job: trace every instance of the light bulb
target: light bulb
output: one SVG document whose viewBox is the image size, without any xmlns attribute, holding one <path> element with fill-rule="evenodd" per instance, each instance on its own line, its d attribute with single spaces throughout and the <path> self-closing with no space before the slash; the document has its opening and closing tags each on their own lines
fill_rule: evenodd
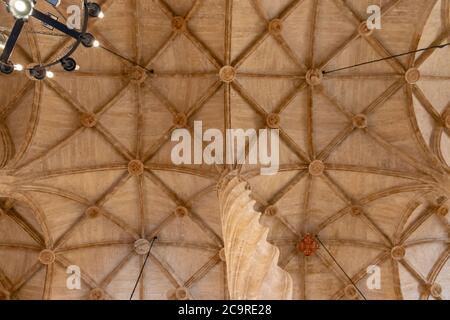
<svg viewBox="0 0 450 320">
<path fill-rule="evenodd" d="M 24 69 L 24 67 L 20 64 L 15 64 L 14 66 L 14 70 L 19 71 L 23 71 Z"/>
<path fill-rule="evenodd" d="M 14 4 L 14 8 L 18 11 L 20 12 L 24 12 L 27 8 L 27 6 L 25 2 L 23 1 L 16 1 Z"/>
<path fill-rule="evenodd" d="M 99 47 L 100 46 L 100 42 L 98 40 L 94 40 L 93 45 L 93 47 Z"/>
<path fill-rule="evenodd" d="M 54 73 L 51 71 L 46 71 L 46 76 L 51 79 L 52 78 L 54 78 Z"/>
<path fill-rule="evenodd" d="M 12 15 L 17 19 L 28 19 L 28 17 L 32 14 L 33 10 L 35 4 L 33 0 L 9 0 L 8 5 L 8 7 Z"/>
<path fill-rule="evenodd" d="M 103 19 L 105 15 L 103 15 L 105 14 L 101 11 L 98 16 L 99 19 Z"/>
</svg>

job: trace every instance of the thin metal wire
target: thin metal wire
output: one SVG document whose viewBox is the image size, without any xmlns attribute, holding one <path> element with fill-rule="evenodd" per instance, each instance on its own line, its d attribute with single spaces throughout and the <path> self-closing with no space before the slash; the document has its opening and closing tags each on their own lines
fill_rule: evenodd
<svg viewBox="0 0 450 320">
<path fill-rule="evenodd" d="M 119 53 L 116 52 L 102 45 L 101 45 L 98 47 L 122 59 L 128 62 L 133 65 L 141 68 L 145 70 L 150 73 L 154 73 L 154 70 L 146 68 L 146 67 L 139 64 L 139 63 L 132 60 Z"/>
<path fill-rule="evenodd" d="M 365 299 L 363 300 L 367 300 L 365 296 L 362 292 L 354 282 L 351 278 L 345 271 L 328 249 L 323 243 L 317 235 L 316 234 L 316 238 L 320 244 L 328 254 L 333 260 L 335 263 L 345 275 L 351 283 L 356 289 L 360 295 Z"/>
<path fill-rule="evenodd" d="M 137 279 L 134 287 L 129 300 L 132 300 L 134 294 L 138 284 L 142 276 L 142 274 L 148 259 L 151 252 L 151 250 L 155 241 L 157 240 L 157 237 L 155 236 L 152 241 L 148 252 L 143 264 L 140 271 L 139 275 Z"/>
<path fill-rule="evenodd" d="M 448 46 L 450 46 L 450 42 L 445 44 L 432 46 L 425 48 L 420 49 L 413 51 L 408 52 L 387 57 L 362 63 L 357 64 L 350 66 L 345 67 L 329 71 L 323 71 L 323 74 L 328 74 L 353 68 L 354 68 L 370 64 L 375 63 L 400 57 L 413 54 L 416 53 L 426 51 L 433 49 L 442 49 Z"/>
</svg>

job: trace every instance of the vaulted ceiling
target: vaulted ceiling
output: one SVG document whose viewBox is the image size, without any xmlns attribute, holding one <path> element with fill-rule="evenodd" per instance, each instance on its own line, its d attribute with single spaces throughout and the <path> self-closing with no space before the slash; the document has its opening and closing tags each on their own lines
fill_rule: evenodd
<svg viewBox="0 0 450 320">
<path fill-rule="evenodd" d="M 216 183 L 228 172 L 235 169 L 250 185 L 259 210 L 265 213 L 260 221 L 270 228 L 269 241 L 280 249 L 279 266 L 291 274 L 295 299 L 385 299 L 450 299 L 450 222 L 448 213 L 450 190 L 450 48 L 431 50 L 321 76 L 322 72 L 450 41 L 450 0 L 376 0 L 382 8 L 382 29 L 368 32 L 363 27 L 369 0 L 102 0 L 105 19 L 90 20 L 88 29 L 102 43 L 102 48 L 79 48 L 74 55 L 81 69 L 70 74 L 54 67 L 55 78 L 32 82 L 23 72 L 0 76 L 0 248 L 0 297 L 16 299 L 129 299 L 152 238 L 157 236 L 134 299 L 225 299 L 229 297 Z M 195 120 L 203 121 L 203 128 L 280 128 L 280 174 L 262 177 L 257 166 L 175 166 L 171 161 L 171 132 L 178 127 L 192 127 Z M 12 59 L 23 64 L 53 60 L 68 45 L 67 39 L 55 36 L 41 25 L 30 20 Z M 298 243 L 308 233 L 319 236 L 325 246 L 308 258 L 298 250 Z M 66 268 L 72 264 L 81 267 L 82 290 L 68 290 Z M 382 278 L 381 289 L 369 290 L 366 285 L 367 266 L 379 265 Z M 10 29 L 13 22 L 5 10 L 0 9 L 0 33 Z M 37 2 L 40 9 L 61 15 L 42 1 Z M 354 282 L 363 294 L 351 289 Z M 81 1 L 63 1 L 64 5 Z"/>
</svg>

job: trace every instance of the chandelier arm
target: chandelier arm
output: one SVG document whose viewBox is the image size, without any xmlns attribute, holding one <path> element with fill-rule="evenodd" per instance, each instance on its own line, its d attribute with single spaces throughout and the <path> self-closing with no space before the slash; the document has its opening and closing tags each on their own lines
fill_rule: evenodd
<svg viewBox="0 0 450 320">
<path fill-rule="evenodd" d="M 45 63 L 40 63 L 36 66 L 31 68 L 27 68 L 27 70 L 32 70 L 36 69 L 45 70 L 45 69 L 61 63 L 72 55 L 83 41 L 89 41 L 89 39 L 94 39 L 92 35 L 86 33 L 88 25 L 89 13 L 88 7 L 89 3 L 88 0 L 81 0 L 82 4 L 84 8 L 83 23 L 81 30 L 73 29 L 33 7 L 30 12 L 29 16 L 59 31 L 69 37 L 75 39 L 75 43 L 70 48 L 63 56 L 54 61 Z M 9 60 L 25 23 L 27 22 L 28 18 L 20 18 L 16 17 L 16 21 L 0 57 L 0 64 L 2 68 L 2 73 L 6 73 L 5 70 L 10 71 L 9 69 L 11 64 Z M 0 0 L 0 3 L 4 3 L 8 9 L 8 2 L 5 0 Z M 3 70 L 7 65 L 8 69 Z"/>
<path fill-rule="evenodd" d="M 32 16 L 45 24 L 50 26 L 71 37 L 77 40 L 80 38 L 81 35 L 82 34 L 74 29 L 71 29 L 66 25 L 56 20 L 36 9 L 34 9 L 32 13 Z"/>
<path fill-rule="evenodd" d="M 41 67 L 45 68 L 53 66 L 59 63 L 60 61 L 69 57 L 74 53 L 81 43 L 81 36 L 80 36 L 69 51 L 60 59 L 56 61 L 44 64 Z M 87 8 L 88 4 L 88 0 L 83 0 L 84 13 L 83 20 L 83 25 L 80 32 L 79 31 L 80 35 L 82 35 L 86 33 L 88 26 L 88 22 L 89 16 Z"/>
<path fill-rule="evenodd" d="M 10 57 L 18 39 L 23 28 L 25 21 L 22 19 L 18 19 L 15 23 L 6 43 L 1 56 L 0 58 L 0 62 L 4 63 L 8 63 Z"/>
</svg>

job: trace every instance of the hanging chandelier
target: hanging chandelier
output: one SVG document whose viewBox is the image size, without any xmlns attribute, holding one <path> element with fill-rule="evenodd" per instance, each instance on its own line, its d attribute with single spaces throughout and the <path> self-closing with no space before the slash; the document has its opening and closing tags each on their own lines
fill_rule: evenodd
<svg viewBox="0 0 450 320">
<path fill-rule="evenodd" d="M 38 1 L 46 2 L 54 7 L 59 7 L 61 0 L 2 0 L 7 12 L 16 20 L 10 32 L 0 29 L 0 72 L 4 74 L 10 74 L 16 71 L 23 71 L 24 67 L 11 61 L 12 54 L 25 25 L 31 19 L 36 19 L 42 22 L 49 29 L 56 30 L 62 35 L 66 36 L 73 39 L 73 43 L 58 57 L 51 61 L 44 63 L 35 63 L 26 68 L 28 75 L 37 80 L 42 80 L 53 75 L 50 69 L 53 66 L 60 64 L 64 70 L 70 72 L 77 69 L 77 63 L 71 56 L 76 50 L 80 44 L 87 48 L 99 46 L 93 35 L 87 32 L 88 18 L 102 18 L 103 14 L 100 7 L 97 3 L 82 0 L 82 6 L 83 12 L 81 17 L 82 21 L 80 30 L 72 28 L 56 19 L 49 14 L 45 14 L 37 9 L 36 5 Z"/>
</svg>

